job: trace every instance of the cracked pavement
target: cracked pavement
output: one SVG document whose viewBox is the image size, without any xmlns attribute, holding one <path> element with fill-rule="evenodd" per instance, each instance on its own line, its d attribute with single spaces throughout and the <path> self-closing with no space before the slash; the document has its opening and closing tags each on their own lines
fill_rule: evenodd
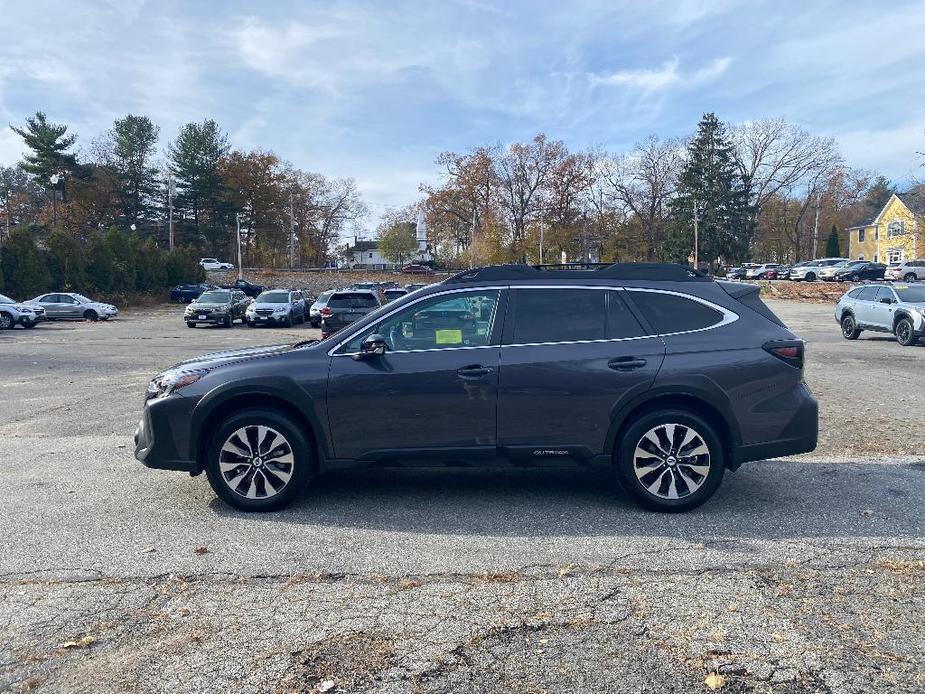
<svg viewBox="0 0 925 694">
<path fill-rule="evenodd" d="M 798 458 L 749 464 L 730 475 L 708 505 L 681 516 L 640 511 L 602 472 L 498 470 L 382 470 L 342 473 L 321 479 L 292 509 L 265 517 L 237 513 L 215 500 L 204 478 L 145 469 L 131 457 L 131 439 L 145 382 L 153 373 L 189 355 L 247 344 L 268 344 L 312 336 L 312 330 L 185 329 L 175 307 L 126 313 L 117 322 L 52 324 L 0 334 L 0 462 L 5 473 L 0 570 L 0 691 L 99 692 L 347 692 L 704 692 L 708 672 L 724 677 L 723 692 L 920 692 L 925 690 L 925 536 L 925 464 L 906 440 L 899 449 L 867 450 L 871 436 L 885 446 L 893 428 L 922 410 L 920 401 L 894 406 L 882 390 L 860 388 L 854 402 L 840 396 L 846 377 L 866 351 L 875 363 L 860 379 L 901 376 L 913 399 L 923 392 L 925 348 L 904 349 L 885 339 L 842 343 L 827 306 L 777 302 L 773 308 L 809 342 L 807 379 L 822 403 L 823 435 L 819 452 Z M 868 411 L 870 431 L 862 442 L 855 423 Z"/>
</svg>

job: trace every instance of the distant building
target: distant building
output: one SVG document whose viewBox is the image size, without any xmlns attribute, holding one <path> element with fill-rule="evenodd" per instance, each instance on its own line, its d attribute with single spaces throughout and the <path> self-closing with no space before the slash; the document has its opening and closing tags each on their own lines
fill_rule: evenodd
<svg viewBox="0 0 925 694">
<path fill-rule="evenodd" d="M 419 239 L 419 250 L 407 258 L 402 264 L 391 262 L 382 255 L 378 245 L 378 240 L 360 240 L 354 237 L 353 245 L 347 247 L 345 254 L 348 266 L 359 269 L 380 270 L 388 270 L 399 269 L 406 264 L 425 262 L 433 260 L 432 254 L 427 250 L 426 238 L 423 243 L 424 247 L 421 251 L 421 243 Z"/>
<path fill-rule="evenodd" d="M 871 220 L 859 225 L 848 228 L 849 236 L 849 258 L 884 263 L 899 263 L 925 256 L 925 187 L 919 186 L 905 193 L 892 195 L 878 215 Z"/>
</svg>

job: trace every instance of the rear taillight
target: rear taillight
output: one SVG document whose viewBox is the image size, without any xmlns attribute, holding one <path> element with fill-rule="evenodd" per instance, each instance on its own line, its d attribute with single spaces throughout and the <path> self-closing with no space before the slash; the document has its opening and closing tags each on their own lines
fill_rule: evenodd
<svg viewBox="0 0 925 694">
<path fill-rule="evenodd" d="M 763 344 L 763 349 L 773 356 L 787 363 L 795 368 L 802 369 L 804 365 L 805 347 L 803 342 L 799 340 L 790 340 L 786 341 L 774 341 Z"/>
<path fill-rule="evenodd" d="M 332 311 L 329 307 L 325 307 L 321 309 L 320 314 L 323 316 L 328 316 L 332 315 Z"/>
</svg>

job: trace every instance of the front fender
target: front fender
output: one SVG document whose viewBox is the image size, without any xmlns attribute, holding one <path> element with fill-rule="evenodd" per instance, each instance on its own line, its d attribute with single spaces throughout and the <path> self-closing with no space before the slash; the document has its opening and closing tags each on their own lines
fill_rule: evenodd
<svg viewBox="0 0 925 694">
<path fill-rule="evenodd" d="M 258 401 L 267 398 L 273 398 L 298 411 L 311 428 L 322 458 L 329 458 L 330 448 L 325 429 L 321 424 L 322 413 L 317 409 L 319 404 L 313 396 L 299 385 L 294 379 L 284 376 L 265 376 L 237 379 L 218 385 L 201 398 L 191 414 L 190 433 L 190 455 L 193 460 L 198 459 L 198 444 L 211 415 L 224 405 L 233 400 L 240 399 L 245 407 L 249 398 Z"/>
</svg>

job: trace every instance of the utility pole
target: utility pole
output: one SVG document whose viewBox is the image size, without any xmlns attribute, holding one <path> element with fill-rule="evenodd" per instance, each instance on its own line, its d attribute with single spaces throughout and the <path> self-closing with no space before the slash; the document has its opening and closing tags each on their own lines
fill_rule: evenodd
<svg viewBox="0 0 925 694">
<path fill-rule="evenodd" d="M 292 191 L 290 191 L 289 200 L 289 267 L 291 270 L 294 266 L 294 245 L 295 241 L 294 224 L 294 215 L 293 196 Z"/>
<path fill-rule="evenodd" d="M 816 193 L 815 218 L 813 236 L 813 259 L 817 259 L 818 231 L 820 208 L 820 196 L 817 188 Z"/>
<path fill-rule="evenodd" d="M 236 213 L 237 250 L 238 280 L 243 279 L 243 270 L 241 246 L 240 216 L 240 213 Z"/>
<path fill-rule="evenodd" d="M 169 217 L 168 230 L 169 235 L 168 242 L 169 251 L 173 251 L 175 242 L 174 235 L 173 202 L 174 192 L 175 192 L 173 180 L 171 172 L 167 169 L 167 184 Z"/>
<path fill-rule="evenodd" d="M 699 271 L 699 230 L 698 223 L 699 223 L 696 199 L 694 199 L 693 204 L 694 241 L 694 269 Z"/>
</svg>

